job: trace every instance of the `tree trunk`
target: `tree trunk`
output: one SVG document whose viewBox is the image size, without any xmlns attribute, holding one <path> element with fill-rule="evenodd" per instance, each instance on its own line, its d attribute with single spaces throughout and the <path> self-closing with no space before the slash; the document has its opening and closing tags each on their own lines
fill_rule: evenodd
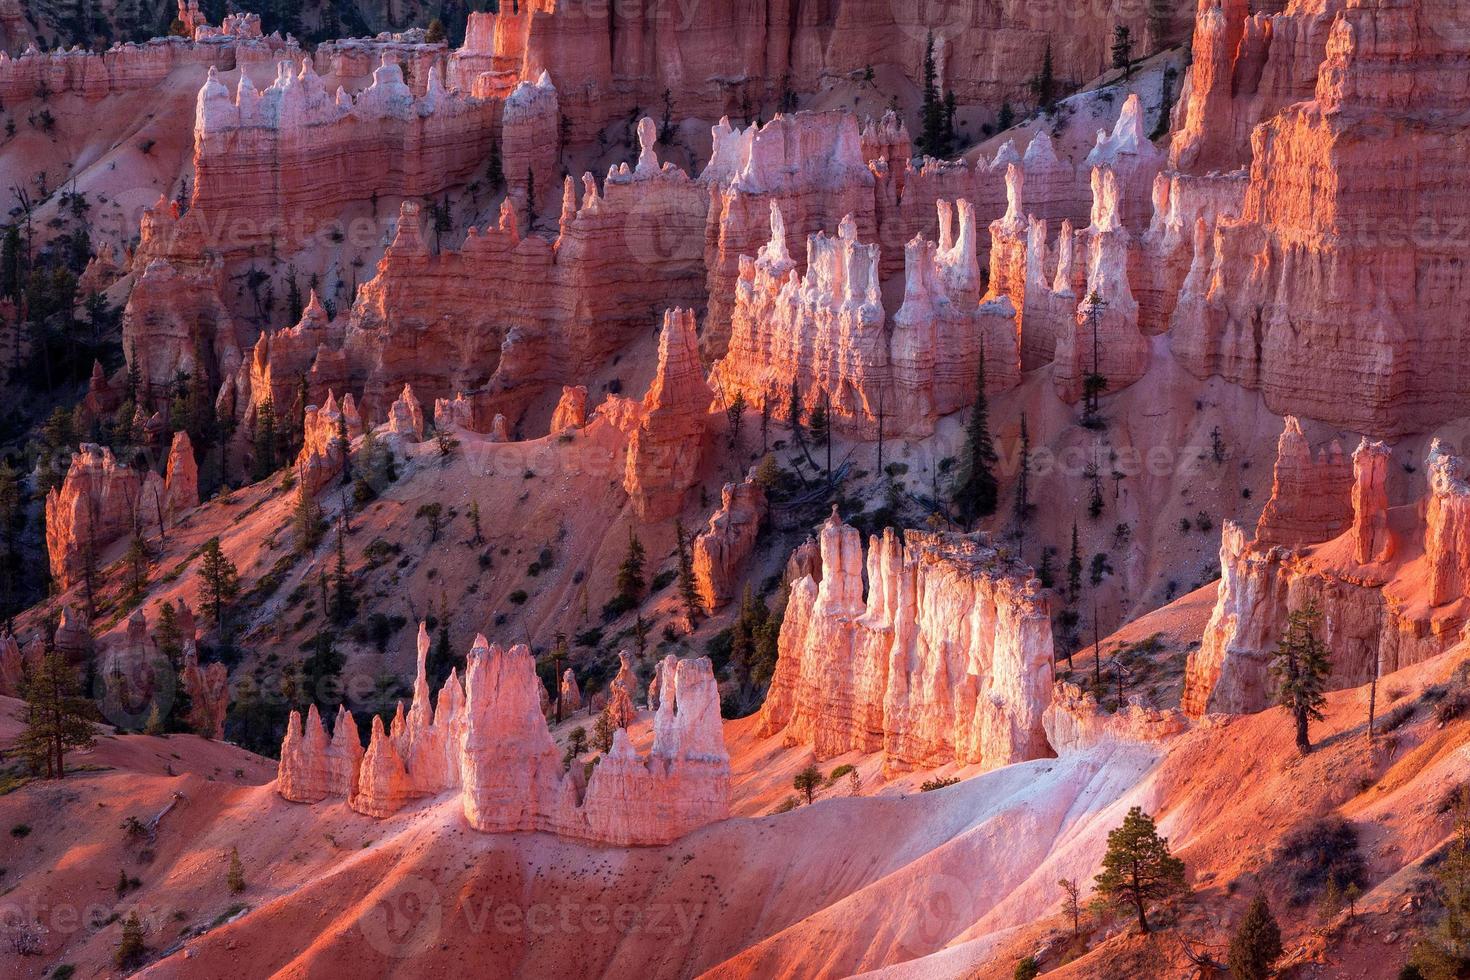
<svg viewBox="0 0 1470 980">
<path fill-rule="evenodd" d="M 1312 747 L 1309 739 L 1308 726 L 1309 721 L 1306 710 L 1296 712 L 1296 746 L 1299 752 L 1303 755 L 1310 753 Z"/>
<path fill-rule="evenodd" d="M 1135 897 L 1134 901 L 1139 927 L 1141 933 L 1146 935 L 1150 932 L 1145 912 L 1145 906 L 1140 898 Z"/>
</svg>

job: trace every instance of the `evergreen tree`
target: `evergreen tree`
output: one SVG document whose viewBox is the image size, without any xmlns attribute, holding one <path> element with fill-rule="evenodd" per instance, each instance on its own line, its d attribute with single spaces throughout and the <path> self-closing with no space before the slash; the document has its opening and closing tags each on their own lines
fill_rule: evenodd
<svg viewBox="0 0 1470 980">
<path fill-rule="evenodd" d="M 25 727 L 16 745 L 17 752 L 47 778 L 62 779 L 65 775 L 65 756 L 69 750 L 92 747 L 96 738 L 89 718 L 91 702 L 79 694 L 77 676 L 62 654 L 52 649 L 44 655 L 39 665 L 25 678 L 22 689 L 26 707 Z"/>
<path fill-rule="evenodd" d="M 227 875 L 227 885 L 231 894 L 240 894 L 245 890 L 246 884 L 243 867 L 237 848 L 232 847 Z"/>
<path fill-rule="evenodd" d="M 472 532 L 471 543 L 475 545 L 483 544 L 485 540 L 483 536 L 481 524 L 481 517 L 478 499 L 473 499 L 467 512 L 471 524 Z"/>
<path fill-rule="evenodd" d="M 336 565 L 333 578 L 333 597 L 332 614 L 334 621 L 340 625 L 345 624 L 351 617 L 356 608 L 356 601 L 353 591 L 351 579 L 348 573 L 345 546 L 345 518 L 338 521 L 338 529 L 336 547 Z"/>
<path fill-rule="evenodd" d="M 932 31 L 927 35 L 923 67 L 921 116 L 922 128 L 918 143 L 921 151 L 929 156 L 940 157 L 947 155 L 948 148 L 945 141 L 944 130 L 945 116 L 944 107 L 937 85 L 937 70 L 934 54 L 934 40 Z"/>
<path fill-rule="evenodd" d="M 1110 832 L 1102 870 L 1095 878 L 1095 887 L 1101 897 L 1123 908 L 1130 908 L 1135 912 L 1140 932 L 1148 934 L 1147 913 L 1149 906 L 1187 889 L 1184 863 L 1170 854 L 1167 839 L 1158 836 L 1154 820 L 1137 806 L 1130 809 L 1122 825 Z"/>
<path fill-rule="evenodd" d="M 148 575 L 149 553 L 140 529 L 135 528 L 125 557 L 127 577 L 124 583 L 123 603 L 126 608 L 133 609 L 142 603 L 148 587 Z"/>
<path fill-rule="evenodd" d="M 1296 746 L 1301 755 L 1310 753 L 1309 721 L 1323 719 L 1321 707 L 1325 702 L 1326 681 L 1331 669 L 1331 662 L 1326 648 L 1316 633 L 1321 617 L 1313 600 L 1290 614 L 1287 627 L 1273 657 L 1270 672 L 1276 684 L 1276 700 L 1295 718 Z"/>
<path fill-rule="evenodd" d="M 287 300 L 289 324 L 294 325 L 300 322 L 304 311 L 303 297 L 295 267 L 290 265 L 287 276 Z"/>
<path fill-rule="evenodd" d="M 1265 898 L 1259 893 L 1251 902 L 1246 915 L 1233 935 L 1229 945 L 1228 964 L 1232 980 L 1266 980 L 1271 974 L 1271 967 L 1283 951 L 1280 930 Z"/>
<path fill-rule="evenodd" d="M 1037 76 L 1033 79 L 1032 88 L 1037 99 L 1038 105 L 1043 113 L 1049 113 L 1054 109 L 1057 96 L 1057 80 L 1055 75 L 1053 55 L 1051 45 L 1048 40 L 1045 50 L 1041 68 Z"/>
<path fill-rule="evenodd" d="M 617 596 L 630 607 L 642 596 L 645 585 L 644 572 L 645 552 L 640 540 L 630 526 L 628 546 L 623 560 L 618 568 L 616 579 Z"/>
<path fill-rule="evenodd" d="M 258 481 L 264 479 L 276 470 L 277 437 L 273 401 L 268 397 L 258 409 L 255 428 L 254 455 L 252 478 Z"/>
<path fill-rule="evenodd" d="M 1002 132 L 1011 128 L 1015 123 L 1016 116 L 1015 111 L 1011 103 L 1008 100 L 1003 102 L 1002 106 L 998 114 L 996 126 L 997 130 Z"/>
<path fill-rule="evenodd" d="M 811 764 L 798 772 L 793 778 L 793 788 L 804 797 L 805 802 L 809 805 L 814 802 L 815 796 L 823 781 L 822 774 L 815 764 Z"/>
<path fill-rule="evenodd" d="M 1125 25 L 1119 24 L 1114 28 L 1111 52 L 1111 62 L 1114 69 L 1124 69 L 1125 78 L 1130 76 L 1132 63 L 1131 54 L 1132 44 L 1131 29 Z"/>
<path fill-rule="evenodd" d="M 437 542 L 443 523 L 443 506 L 438 502 L 431 502 L 420 505 L 416 512 L 415 516 L 424 519 L 429 526 L 431 544 Z"/>
<path fill-rule="evenodd" d="M 499 142 L 498 140 L 491 140 L 490 155 L 487 171 L 487 179 L 492 192 L 496 192 L 504 186 L 505 180 Z"/>
<path fill-rule="evenodd" d="M 320 541 L 322 532 L 322 522 L 319 508 L 304 479 L 297 483 L 297 498 L 292 517 L 292 524 L 295 541 L 294 549 L 297 554 L 304 554 L 314 549 Z"/>
<path fill-rule="evenodd" d="M 120 941 L 114 952 L 114 963 L 120 969 L 131 969 L 139 964 L 147 952 L 144 930 L 136 910 L 131 910 L 123 923 Z"/>
<path fill-rule="evenodd" d="M 527 230 L 529 231 L 535 221 L 536 215 L 536 193 L 534 173 L 529 166 L 526 173 L 526 196 L 527 218 Z"/>
<path fill-rule="evenodd" d="M 227 634 L 225 619 L 228 607 L 238 594 L 239 585 L 237 569 L 221 550 L 219 538 L 214 536 L 206 542 L 202 551 L 201 576 L 201 597 L 221 635 L 222 641 Z"/>
<path fill-rule="evenodd" d="M 1018 542 L 1024 547 L 1024 529 L 1029 517 L 1031 508 L 1029 493 L 1030 440 L 1026 413 L 1022 411 L 1020 418 L 1018 470 L 1014 507 L 1014 518 L 1017 529 Z"/>
<path fill-rule="evenodd" d="M 678 592 L 691 629 L 697 622 L 701 613 L 700 601 L 693 571 L 693 566 L 688 537 L 682 522 L 678 521 L 676 525 L 676 536 L 678 560 Z"/>
<path fill-rule="evenodd" d="M 1067 600 L 1069 604 L 1075 604 L 1080 596 L 1081 580 L 1083 565 L 1080 553 L 1078 527 L 1074 520 L 1072 531 L 1071 550 L 1067 568 Z"/>
<path fill-rule="evenodd" d="M 799 383 L 793 379 L 788 406 L 788 423 L 792 431 L 792 438 L 800 446 L 804 446 L 805 435 L 802 422 L 803 416 L 802 403 Z"/>
<path fill-rule="evenodd" d="M 444 25 L 438 17 L 433 17 L 430 21 L 426 29 L 424 37 L 425 42 L 431 44 L 442 42 L 446 40 L 446 31 Z"/>
<path fill-rule="evenodd" d="M 977 373 L 977 395 L 966 429 L 966 440 L 961 469 L 953 493 L 953 502 L 961 523 L 969 526 L 980 518 L 993 514 L 997 508 L 998 487 L 993 467 L 998 459 L 988 427 L 988 403 L 985 392 L 985 366 L 982 352 Z"/>
<path fill-rule="evenodd" d="M 1470 789 L 1463 785 L 1455 792 L 1451 802 L 1454 824 L 1452 840 L 1433 872 L 1435 895 L 1442 909 L 1438 918 L 1416 946 L 1409 962 L 1425 980 L 1436 980 L 1460 977 L 1470 965 Z"/>
</svg>

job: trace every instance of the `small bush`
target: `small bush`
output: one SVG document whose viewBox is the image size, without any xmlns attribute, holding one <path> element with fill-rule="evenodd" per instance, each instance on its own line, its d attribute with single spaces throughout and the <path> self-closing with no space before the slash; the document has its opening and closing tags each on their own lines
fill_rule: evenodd
<svg viewBox="0 0 1470 980">
<path fill-rule="evenodd" d="M 653 578 L 650 585 L 650 593 L 657 592 L 668 586 L 676 579 L 677 575 L 676 570 L 665 570 L 656 574 Z"/>
<path fill-rule="evenodd" d="M 509 594 L 508 599 L 512 604 L 520 605 L 525 603 L 529 597 L 526 591 L 518 589 Z"/>
<path fill-rule="evenodd" d="M 1366 886 L 1366 866 L 1359 849 L 1358 834 L 1352 824 L 1340 816 L 1330 815 L 1309 822 L 1297 828 L 1284 838 L 1277 854 L 1277 862 L 1286 874 L 1291 887 L 1291 905 L 1298 906 L 1306 904 L 1320 891 L 1331 883 L 1343 891 L 1353 885 L 1361 889 Z"/>
<path fill-rule="evenodd" d="M 799 806 L 799 802 L 795 796 L 788 796 L 771 811 L 775 814 L 785 813 L 795 809 Z"/>
<path fill-rule="evenodd" d="M 13 826 L 10 831 L 11 836 L 17 838 L 25 838 L 31 833 L 32 829 L 29 824 L 21 823 Z"/>
<path fill-rule="evenodd" d="M 1416 706 L 1412 701 L 1396 706 L 1384 715 L 1379 730 L 1383 732 L 1391 732 L 1405 725 L 1415 713 Z"/>
<path fill-rule="evenodd" d="M 920 792 L 928 792 L 940 789 L 957 784 L 961 780 L 957 777 L 938 777 L 924 782 L 920 785 Z"/>
<path fill-rule="evenodd" d="M 829 775 L 827 781 L 830 786 L 843 777 L 855 771 L 855 767 L 850 764 L 844 764 L 835 767 Z"/>
</svg>

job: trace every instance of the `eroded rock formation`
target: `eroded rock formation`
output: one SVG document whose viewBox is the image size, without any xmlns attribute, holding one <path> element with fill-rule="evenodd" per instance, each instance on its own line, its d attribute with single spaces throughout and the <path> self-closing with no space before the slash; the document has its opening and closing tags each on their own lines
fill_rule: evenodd
<svg viewBox="0 0 1470 980">
<path fill-rule="evenodd" d="M 1047 604 L 1028 569 L 1015 564 L 978 537 L 908 531 L 902 544 L 891 529 L 871 540 L 867 556 L 867 597 L 863 595 L 863 550 L 858 532 L 833 518 L 820 529 L 822 580 L 802 579 L 793 585 L 780 637 L 778 666 L 757 729 L 762 737 L 780 733 L 787 744 L 810 744 L 819 761 L 848 751 L 883 752 L 886 770 L 921 768 L 955 762 L 993 767 L 1052 754 L 1041 722 L 1052 693 L 1052 636 Z"/>
<path fill-rule="evenodd" d="M 692 557 L 695 582 L 701 603 L 707 612 L 711 612 L 735 598 L 735 587 L 746 560 L 756 543 L 767 506 L 765 493 L 752 478 L 737 484 L 724 484 L 720 507 L 710 518 L 706 529 L 695 538 L 692 549 Z"/>
<path fill-rule="evenodd" d="M 1427 458 L 1428 501 L 1389 509 L 1383 482 L 1387 451 L 1368 442 L 1355 453 L 1352 523 L 1341 521 L 1337 506 L 1328 517 L 1339 533 L 1300 531 L 1307 544 L 1293 548 L 1262 540 L 1248 541 L 1244 527 L 1227 520 L 1222 530 L 1221 577 L 1217 598 L 1200 647 L 1189 656 L 1181 707 L 1189 714 L 1259 712 L 1271 703 L 1270 663 L 1292 611 L 1312 602 L 1322 615 L 1319 635 L 1331 653 L 1330 689 L 1354 686 L 1440 653 L 1459 639 L 1465 621 L 1467 576 L 1462 513 L 1470 496 L 1463 461 L 1436 439 Z M 1422 549 L 1402 546 L 1409 537 L 1422 539 Z"/>
<path fill-rule="evenodd" d="M 693 311 L 674 309 L 664 315 L 656 374 L 639 407 L 636 424 L 631 427 L 623 483 L 641 520 L 646 521 L 666 520 L 680 511 L 686 491 L 695 484 L 708 433 L 708 409 L 712 396 L 700 362 Z"/>
<path fill-rule="evenodd" d="M 574 775 L 563 771 L 560 750 L 551 737 L 536 689 L 544 690 L 526 646 L 505 650 L 477 636 L 462 683 L 453 671 L 431 707 L 426 671 L 428 636 L 421 627 L 413 702 L 405 715 L 402 705 L 389 729 L 376 717 L 368 747 L 363 753 L 350 715 L 340 715 L 330 742 L 313 706 L 303 728 L 299 714 L 293 711 L 282 748 L 277 790 L 284 798 L 304 803 L 345 796 L 355 810 L 378 818 L 389 817 L 413 800 L 456 790 L 469 826 L 487 832 L 547 832 L 570 838 L 622 846 L 666 844 L 703 825 L 727 817 L 729 810 L 729 765 L 720 725 L 718 689 L 708 659 L 679 661 L 662 672 L 661 700 L 654 721 L 655 740 L 648 756 L 636 754 L 622 728 L 583 790 Z"/>
</svg>

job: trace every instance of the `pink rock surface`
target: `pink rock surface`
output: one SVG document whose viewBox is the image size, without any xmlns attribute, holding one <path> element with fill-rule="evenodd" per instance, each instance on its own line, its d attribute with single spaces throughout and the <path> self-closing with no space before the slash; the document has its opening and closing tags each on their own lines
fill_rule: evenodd
<svg viewBox="0 0 1470 980">
<path fill-rule="evenodd" d="M 1262 546 L 1280 545 L 1291 548 L 1336 538 L 1352 523 L 1351 476 L 1348 462 L 1336 440 L 1314 455 L 1297 418 L 1287 415 L 1277 449 L 1271 498 L 1265 506 L 1256 527 L 1255 541 Z"/>
<path fill-rule="evenodd" d="M 694 540 L 692 551 L 695 583 L 701 603 L 708 613 L 735 599 L 735 590 L 747 559 L 755 545 L 767 506 L 765 492 L 751 479 L 738 484 L 726 484 L 722 489 L 720 508 L 710 517 L 707 527 Z"/>
</svg>

